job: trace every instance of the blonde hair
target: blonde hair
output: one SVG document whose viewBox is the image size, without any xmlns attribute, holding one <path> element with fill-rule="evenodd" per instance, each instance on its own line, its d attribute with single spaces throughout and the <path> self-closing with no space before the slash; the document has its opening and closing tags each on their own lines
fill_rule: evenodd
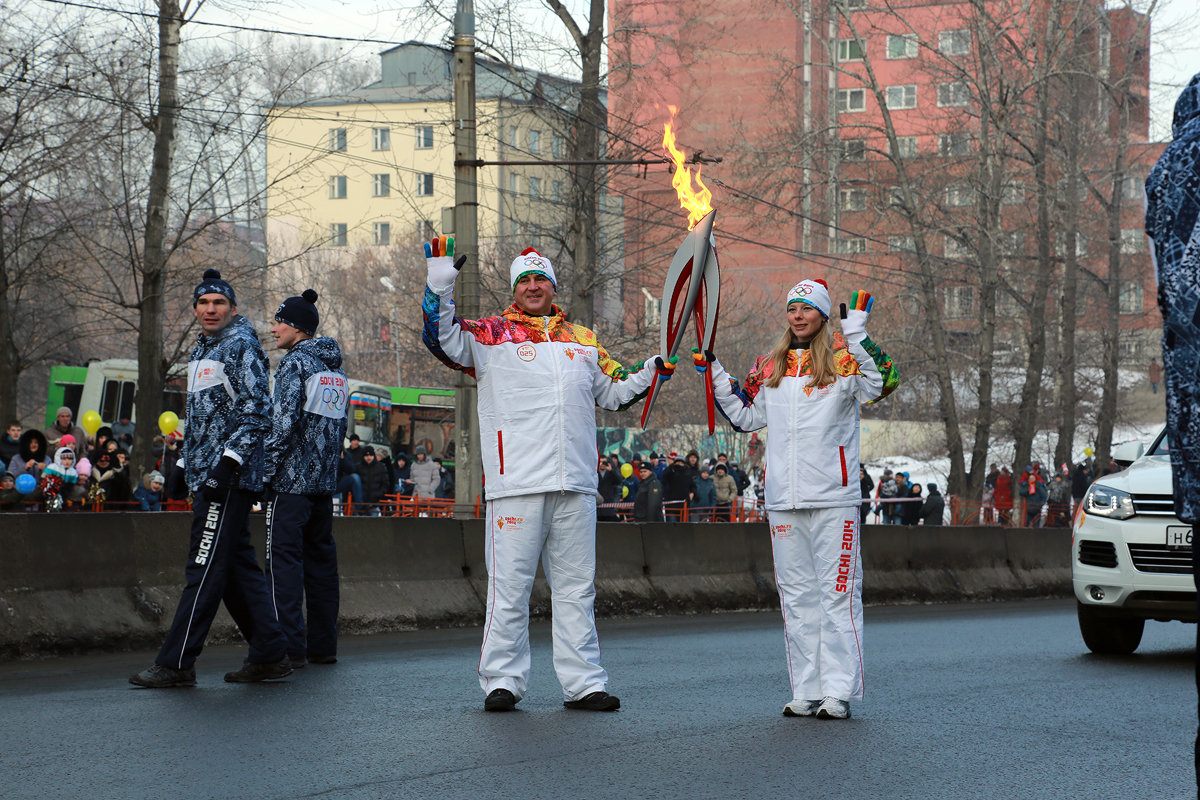
<svg viewBox="0 0 1200 800">
<path fill-rule="evenodd" d="M 837 378 L 832 344 L 833 336 L 827 320 L 823 320 L 823 324 L 815 336 L 810 340 L 808 350 L 811 369 L 811 380 L 808 384 L 808 389 L 832 384 Z M 764 385 L 771 388 L 778 388 L 787 371 L 789 351 L 799 343 L 790 327 L 786 327 L 779 341 L 769 354 L 771 373 L 764 381 Z"/>
</svg>

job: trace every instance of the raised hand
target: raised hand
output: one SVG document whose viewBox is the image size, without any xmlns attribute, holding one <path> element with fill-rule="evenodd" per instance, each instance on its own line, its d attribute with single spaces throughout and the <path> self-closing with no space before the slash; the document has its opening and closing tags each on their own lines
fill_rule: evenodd
<svg viewBox="0 0 1200 800">
<path fill-rule="evenodd" d="M 840 314 L 842 322 L 842 332 L 848 342 L 857 342 L 866 337 L 866 325 L 874 303 L 874 298 L 868 292 L 857 290 L 851 294 L 849 309 L 845 303 L 840 305 Z"/>
<path fill-rule="evenodd" d="M 438 293 L 453 289 L 458 275 L 467 257 L 463 255 L 454 260 L 454 238 L 449 236 L 441 236 L 433 239 L 429 242 L 424 243 L 424 249 L 427 262 L 427 283 L 430 289 Z"/>
</svg>

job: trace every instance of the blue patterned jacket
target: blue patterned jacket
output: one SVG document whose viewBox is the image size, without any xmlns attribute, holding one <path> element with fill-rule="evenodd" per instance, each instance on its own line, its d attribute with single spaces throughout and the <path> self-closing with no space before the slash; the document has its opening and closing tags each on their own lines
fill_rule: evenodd
<svg viewBox="0 0 1200 800">
<path fill-rule="evenodd" d="M 276 372 L 271 408 L 271 429 L 266 442 L 266 478 L 274 490 L 282 493 L 308 495 L 328 495 L 335 492 L 338 478 L 338 463 L 347 429 L 348 389 L 346 376 L 341 367 L 342 355 L 337 341 L 326 336 L 297 342 L 280 362 Z"/>
<path fill-rule="evenodd" d="M 1173 139 L 1153 168 L 1146 181 L 1146 232 L 1152 239 L 1158 282 L 1158 300 L 1164 323 L 1162 346 L 1167 429 L 1169 434 L 1175 510 L 1180 520 L 1191 523 L 1200 522 L 1200 74 L 1193 77 L 1178 99 L 1174 110 Z"/>
<path fill-rule="evenodd" d="M 242 461 L 239 488 L 253 492 L 261 491 L 264 475 L 264 456 L 263 443 L 270 426 L 269 412 L 269 366 L 252 324 L 244 317 L 237 314 L 226 328 L 212 336 L 200 335 L 188 362 L 188 395 L 183 456 L 187 485 L 195 493 L 226 451 L 231 451 Z"/>
</svg>

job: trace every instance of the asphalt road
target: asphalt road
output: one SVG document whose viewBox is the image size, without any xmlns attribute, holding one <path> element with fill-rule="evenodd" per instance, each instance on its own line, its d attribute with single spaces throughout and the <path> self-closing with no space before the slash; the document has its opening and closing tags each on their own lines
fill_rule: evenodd
<svg viewBox="0 0 1200 800">
<path fill-rule="evenodd" d="M 624 708 L 614 715 L 564 711 L 550 664 L 548 626 L 535 624 L 533 686 L 515 714 L 484 714 L 475 674 L 480 631 L 471 629 L 346 638 L 337 666 L 310 666 L 282 683 L 226 685 L 220 675 L 241 663 L 241 648 L 211 647 L 198 662 L 199 686 L 193 689 L 147 690 L 130 687 L 125 678 L 152 661 L 153 652 L 0 664 L 0 798 L 20 798 L 945 798 L 1195 798 L 1192 752 L 1197 706 L 1193 672 L 1195 626 L 1151 623 L 1137 655 L 1104 659 L 1086 654 L 1068 601 L 1041 601 L 1006 604 L 869 608 L 865 627 L 867 697 L 846 722 L 785 718 L 779 712 L 788 698 L 781 625 L 776 613 L 600 621 L 604 660 Z"/>
</svg>

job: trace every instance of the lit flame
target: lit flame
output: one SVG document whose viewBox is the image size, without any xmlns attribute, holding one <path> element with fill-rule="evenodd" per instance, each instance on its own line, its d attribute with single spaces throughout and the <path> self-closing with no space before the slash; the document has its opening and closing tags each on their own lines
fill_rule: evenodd
<svg viewBox="0 0 1200 800">
<path fill-rule="evenodd" d="M 664 124 L 663 145 L 668 149 L 675 167 L 672 184 L 678 195 L 682 208 L 688 212 L 688 229 L 690 230 L 707 214 L 712 210 L 711 201 L 712 193 L 700 179 L 700 164 L 696 170 L 695 181 L 700 191 L 693 189 L 691 170 L 685 166 L 686 154 L 676 147 L 676 139 L 672 127 L 677 108 L 669 105 L 672 119 Z"/>
</svg>

